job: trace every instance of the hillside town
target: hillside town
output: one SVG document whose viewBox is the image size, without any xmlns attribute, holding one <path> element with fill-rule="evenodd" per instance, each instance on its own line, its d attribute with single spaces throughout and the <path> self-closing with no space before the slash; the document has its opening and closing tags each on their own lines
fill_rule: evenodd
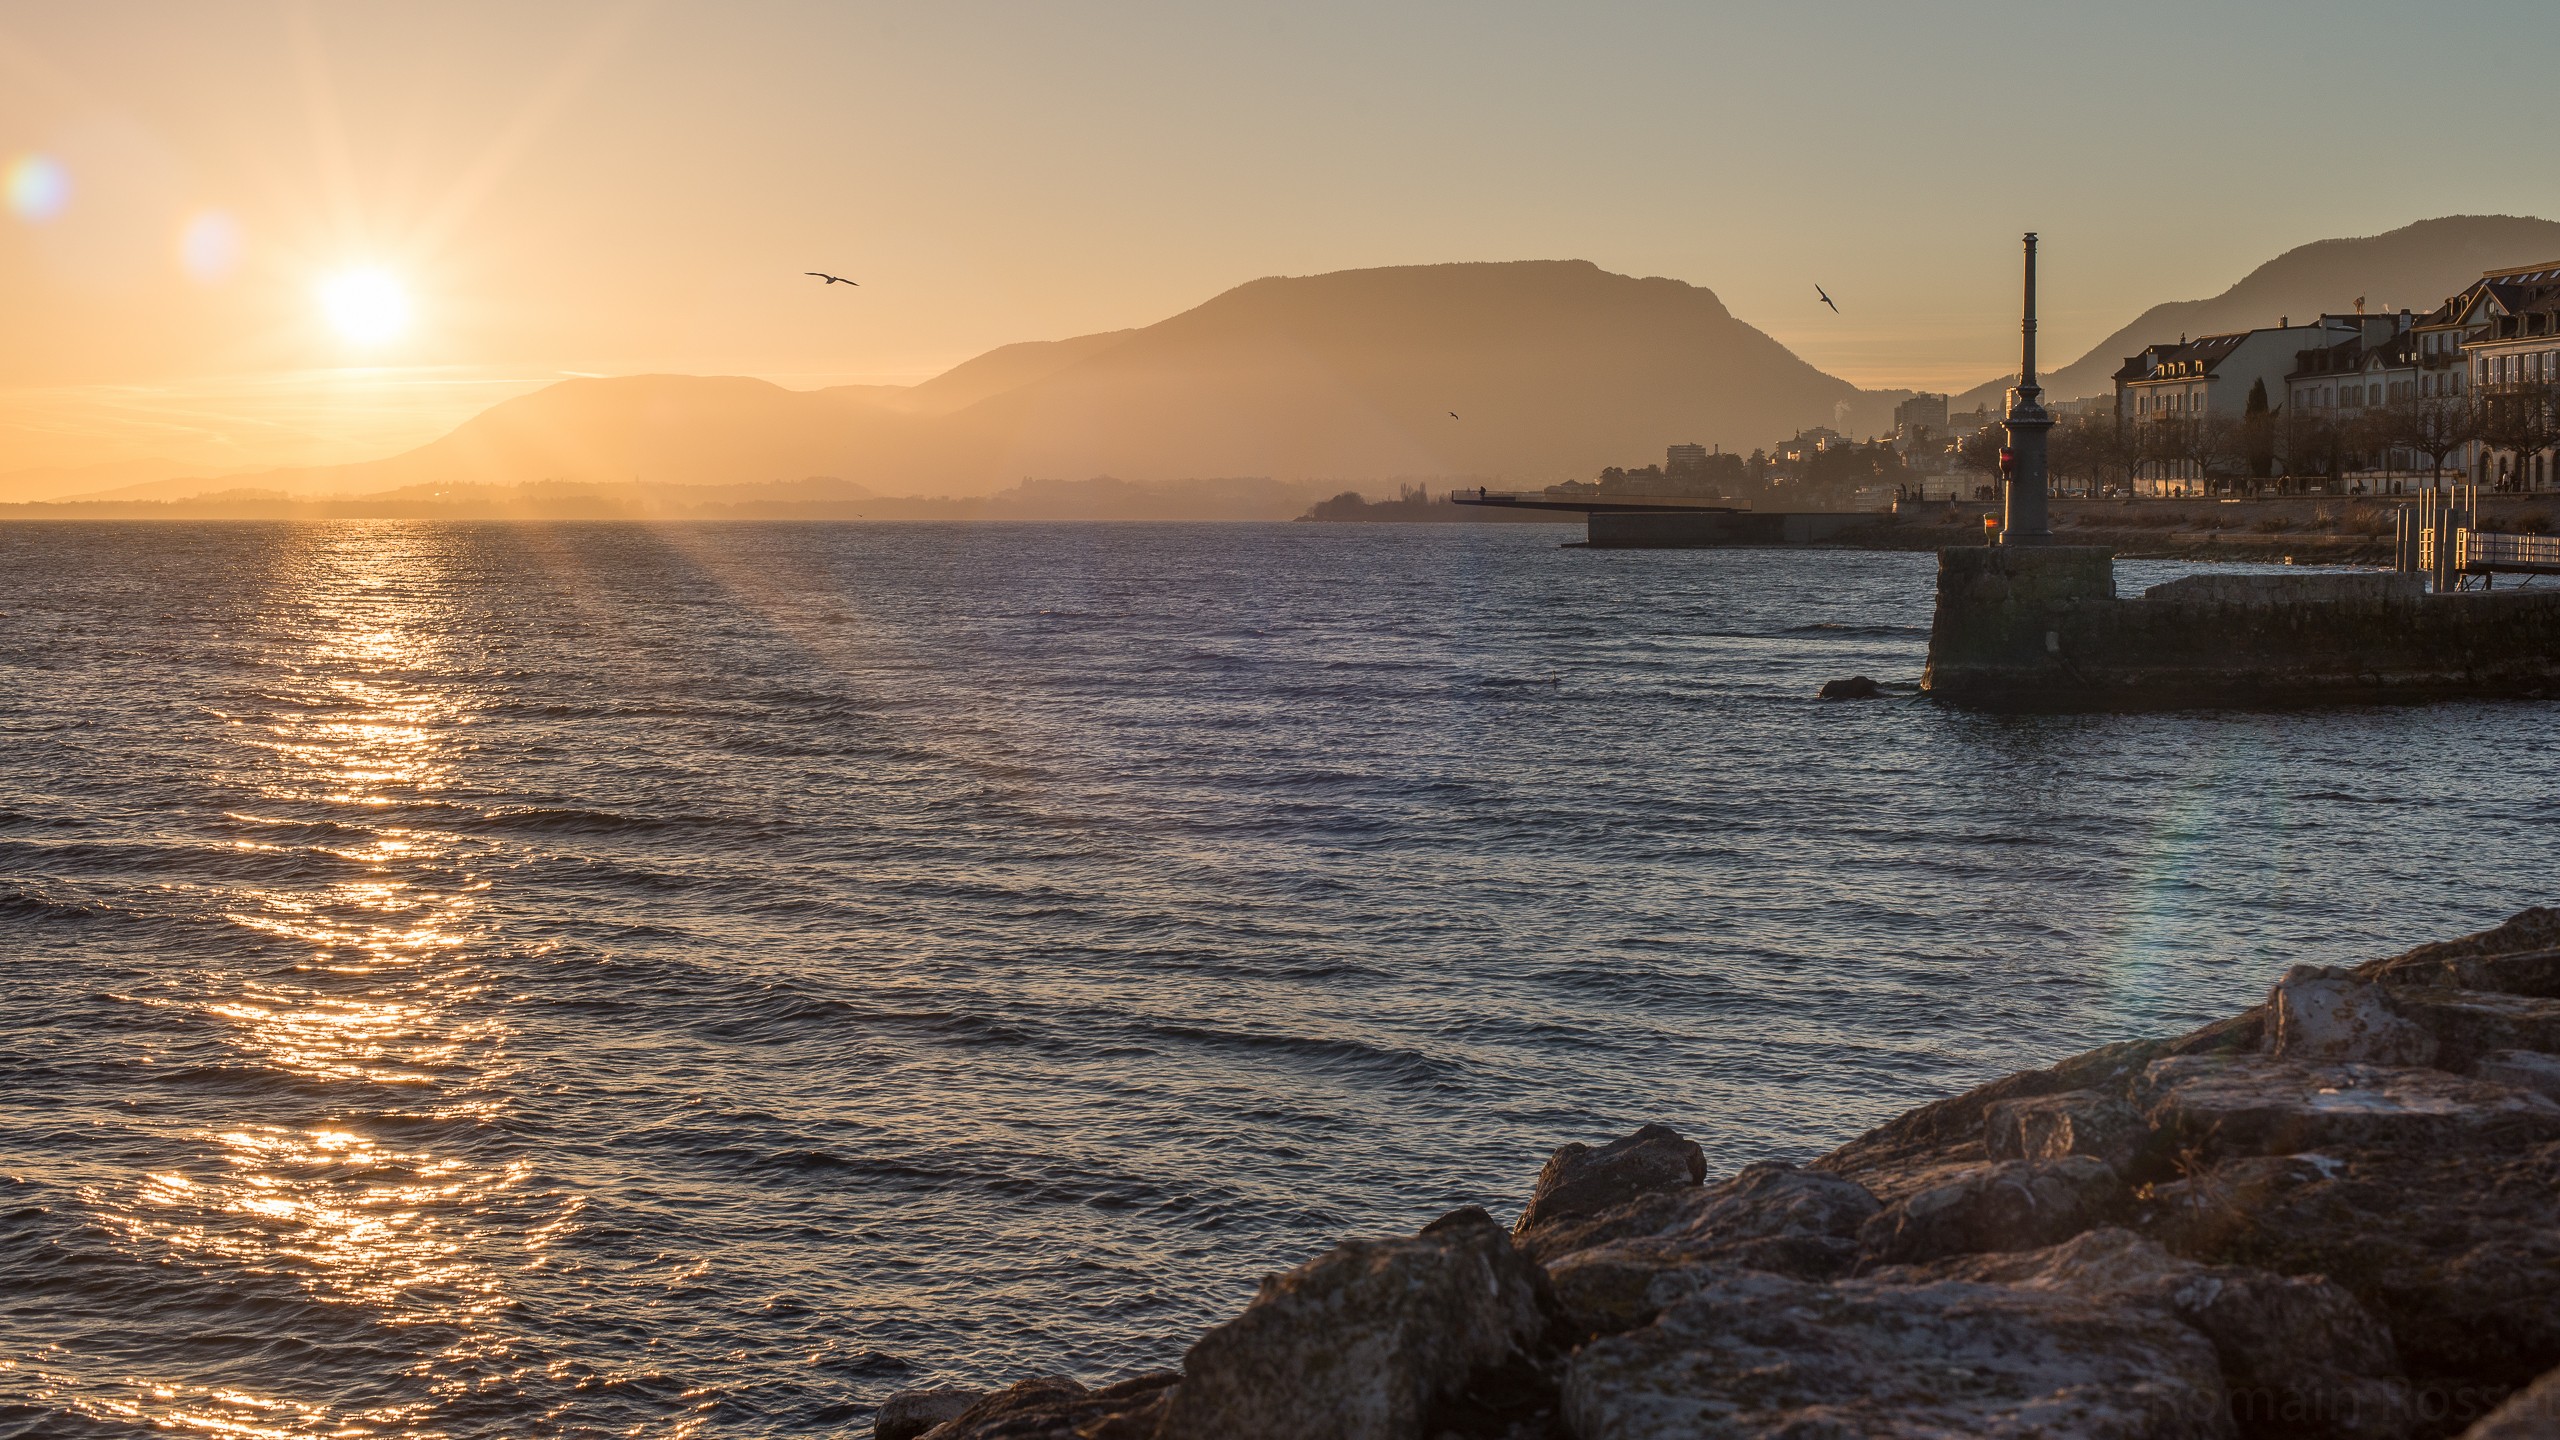
<svg viewBox="0 0 2560 1440">
<path fill-rule="evenodd" d="M 2124 359 L 2109 394 L 2054 406 L 2061 420 L 2051 436 L 2052 484 L 2059 495 L 2136 498 L 2320 495 L 2388 497 L 2459 481 L 2498 494 L 2540 493 L 2560 482 L 2560 260 L 2491 270 L 2429 312 L 2368 313 L 2361 297 L 2342 311 L 2241 332 L 2166 339 Z M 2002 442 L 1998 416 L 1987 408 L 1952 413 L 1947 395 L 1920 393 L 1897 405 L 1890 433 L 1861 441 L 1820 426 L 1746 455 L 1673 444 L 1660 465 L 1603 469 L 1595 479 L 1548 486 L 1555 499 L 1655 496 L 1795 509 L 1878 509 L 1899 500 L 1990 496 Z"/>
</svg>

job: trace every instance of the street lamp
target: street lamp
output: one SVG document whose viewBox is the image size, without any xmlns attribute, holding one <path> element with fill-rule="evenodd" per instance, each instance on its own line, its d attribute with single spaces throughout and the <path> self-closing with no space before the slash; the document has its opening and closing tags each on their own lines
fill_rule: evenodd
<svg viewBox="0 0 2560 1440">
<path fill-rule="evenodd" d="M 2019 385 L 2010 391 L 2004 423 L 2008 438 L 2003 467 L 2004 519 L 2000 542 L 2005 545 L 2043 545 L 2053 543 L 2047 511 L 2048 439 L 2054 420 L 2040 403 L 2041 389 L 2036 378 L 2036 234 L 2028 231 L 2024 237 L 2024 311 L 2022 323 L 2022 363 Z"/>
</svg>

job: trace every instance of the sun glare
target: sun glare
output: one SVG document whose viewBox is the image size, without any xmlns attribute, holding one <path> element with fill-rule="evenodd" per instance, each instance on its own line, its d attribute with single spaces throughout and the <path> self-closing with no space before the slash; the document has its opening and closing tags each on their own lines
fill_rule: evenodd
<svg viewBox="0 0 2560 1440">
<path fill-rule="evenodd" d="M 367 346 L 382 344 L 398 337 L 407 329 L 410 317 L 408 295 L 396 279 L 380 269 L 360 269 L 341 273 L 324 280 L 318 290 L 321 305 L 332 327 L 349 343 Z"/>
</svg>

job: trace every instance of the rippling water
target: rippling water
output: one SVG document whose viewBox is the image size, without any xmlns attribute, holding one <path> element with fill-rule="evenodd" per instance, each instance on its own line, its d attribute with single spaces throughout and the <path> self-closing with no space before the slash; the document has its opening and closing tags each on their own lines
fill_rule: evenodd
<svg viewBox="0 0 2560 1440">
<path fill-rule="evenodd" d="M 1933 563 L 1920 555 L 1566 551 L 1547 527 L 1152 526 L 627 528 L 351 525 L 0 529 L 0 1435 L 87 1436 L 162 1427 L 234 1436 L 802 1435 L 862 1431 L 878 1398 L 906 1384 L 1151 1367 L 1247 1298 L 1254 1279 L 1349 1232 L 1401 1230 L 1466 1201 L 1515 1208 L 1547 1147 L 1666 1119 L 1703 1140 L 1715 1165 L 1815 1152 L 1923 1097 L 2093 1043 L 2190 1024 L 2245 1003 L 2285 960 L 2359 958 L 2550 899 L 2548 706 L 2478 705 L 2301 714 L 1979 719 L 1913 699 L 1825 706 L 1806 697 L 1835 674 L 1917 679 Z"/>
</svg>

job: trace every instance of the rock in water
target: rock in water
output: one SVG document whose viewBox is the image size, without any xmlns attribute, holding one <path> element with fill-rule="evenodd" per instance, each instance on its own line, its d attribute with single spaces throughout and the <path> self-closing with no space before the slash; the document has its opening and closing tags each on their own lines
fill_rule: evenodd
<svg viewBox="0 0 2560 1440">
<path fill-rule="evenodd" d="M 2099 1304 L 2075 1295 L 1963 1283 L 1897 1286 L 1858 1281 L 1819 1285 L 1746 1270 L 1718 1274 L 1648 1327 L 1588 1344 L 1571 1361 L 1564 1389 L 1565 1416 L 1576 1440 L 1700 1440 L 1746 1437 L 1894 1440 L 1962 1436 L 2067 1436 L 2077 1440 L 2199 1440 L 2233 1433 L 2214 1348 L 2198 1332 L 2148 1307 Z"/>
<path fill-rule="evenodd" d="M 1241 1316 L 1207 1333 L 1188 1351 L 1160 1433 L 1172 1437 L 1216 1437 L 1220 1440 L 1405 1440 L 1422 1434 L 1434 1408 L 1454 1401 L 1480 1380 L 1527 1368 L 1549 1325 L 1540 1274 L 1494 1223 L 1457 1223 L 1454 1215 L 1413 1239 L 1350 1241 L 1285 1275 L 1269 1278 Z"/>
<path fill-rule="evenodd" d="M 882 1403 L 874 1422 L 874 1440 L 915 1440 L 942 1423 L 960 1415 L 987 1392 L 965 1387 L 939 1387 L 903 1390 L 893 1393 Z"/>
<path fill-rule="evenodd" d="M 1886 1207 L 1861 1227 L 1860 1246 L 1876 1263 L 1910 1263 L 1975 1252 L 2034 1249 L 2060 1242 L 2114 1216 L 2127 1201 L 2126 1189 L 2111 1165 L 2092 1157 L 2075 1155 L 2048 1162 L 2014 1161 L 1974 1168 Z"/>
<path fill-rule="evenodd" d="M 1818 698 L 1827 701 L 1852 700 L 1880 698 L 1883 693 L 1881 686 L 1870 677 L 1858 675 L 1824 682 L 1818 693 Z"/>
<path fill-rule="evenodd" d="M 1514 1229 L 1517 1235 L 1564 1220 L 1591 1216 L 1647 1193 L 1699 1185 L 1706 1166 L 1701 1148 L 1668 1126 L 1646 1125 L 1630 1135 L 1597 1148 L 1575 1143 L 1558 1148 L 1542 1168 L 1531 1199 Z"/>
</svg>

